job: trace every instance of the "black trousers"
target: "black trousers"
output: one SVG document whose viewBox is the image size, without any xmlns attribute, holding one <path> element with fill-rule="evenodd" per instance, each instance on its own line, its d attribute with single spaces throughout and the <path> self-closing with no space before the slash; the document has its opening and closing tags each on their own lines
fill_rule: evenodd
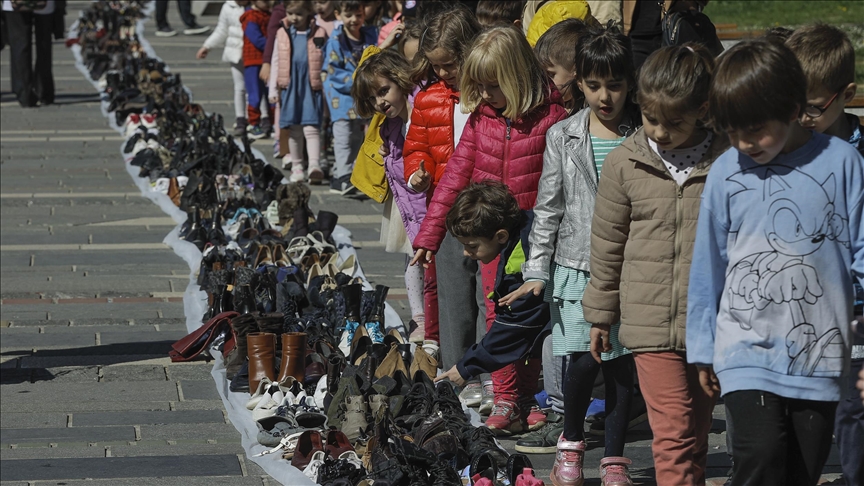
<svg viewBox="0 0 864 486">
<path fill-rule="evenodd" d="M 52 15 L 40 15 L 29 12 L 5 12 L 10 50 L 10 65 L 12 89 L 22 107 L 29 107 L 36 106 L 38 100 L 45 104 L 54 103 L 55 89 L 52 71 L 52 40 L 54 19 Z M 36 59 L 34 68 L 32 52 L 34 31 L 35 30 Z"/>
<path fill-rule="evenodd" d="M 183 22 L 187 27 L 193 27 L 196 23 L 196 18 L 191 12 L 191 0 L 177 0 L 180 15 Z M 157 28 L 169 27 L 169 24 L 167 20 L 168 0 L 158 0 L 156 3 L 156 11 L 155 13 Z"/>
<path fill-rule="evenodd" d="M 662 37 L 658 35 L 656 36 L 645 37 L 639 36 L 630 36 L 634 66 L 637 72 L 651 54 L 662 47 Z"/>
<path fill-rule="evenodd" d="M 728 393 L 724 398 L 726 409 L 734 424 L 732 439 L 733 471 L 732 486 L 756 485 L 763 486 L 816 486 L 830 451 L 837 402 L 814 401 L 785 398 L 772 393 L 755 390 L 747 390 Z"/>
</svg>

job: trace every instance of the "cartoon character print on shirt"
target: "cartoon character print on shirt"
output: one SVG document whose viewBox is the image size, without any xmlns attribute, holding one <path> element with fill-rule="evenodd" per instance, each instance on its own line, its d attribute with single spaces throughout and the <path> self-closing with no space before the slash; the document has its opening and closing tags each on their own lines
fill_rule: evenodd
<svg viewBox="0 0 864 486">
<path fill-rule="evenodd" d="M 792 319 L 792 328 L 786 335 L 785 342 L 790 361 L 787 371 L 788 375 L 811 376 L 834 376 L 842 371 L 845 346 L 839 328 L 832 327 L 817 335 L 817 328 L 807 320 L 805 309 L 816 304 L 823 293 L 819 272 L 808 263 L 808 256 L 818 252 L 828 240 L 849 247 L 850 243 L 847 221 L 835 211 L 836 180 L 833 174 L 821 183 L 799 170 L 784 166 L 760 166 L 734 174 L 726 180 L 735 185 L 732 197 L 751 191 L 761 191 L 761 202 L 750 193 L 754 205 L 748 206 L 751 211 L 767 211 L 768 218 L 764 233 L 765 241 L 772 250 L 748 255 L 733 265 L 727 276 L 730 309 L 738 315 L 742 329 L 750 332 L 752 316 L 770 306 L 786 306 Z M 795 194 L 808 194 L 811 198 L 806 205 L 799 204 Z M 771 330 L 755 329 L 762 335 L 771 335 Z M 732 228 L 738 239 L 741 228 Z M 757 179 L 747 175 L 756 173 Z M 769 309 L 774 315 L 777 309 Z"/>
</svg>

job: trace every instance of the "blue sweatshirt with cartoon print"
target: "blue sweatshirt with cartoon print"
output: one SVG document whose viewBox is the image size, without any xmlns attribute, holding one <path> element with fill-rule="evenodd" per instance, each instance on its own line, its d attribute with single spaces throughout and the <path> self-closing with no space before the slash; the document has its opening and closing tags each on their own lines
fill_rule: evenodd
<svg viewBox="0 0 864 486">
<path fill-rule="evenodd" d="M 743 390 L 760 390 L 795 399 L 837 401 L 841 396 L 841 376 L 848 373 L 851 342 L 852 279 L 864 280 L 864 217 L 864 159 L 847 141 L 815 133 L 802 147 L 762 165 L 732 148 L 714 162 L 703 191 L 689 284 L 686 341 L 688 362 L 703 366 L 713 366 L 723 394 Z"/>
</svg>

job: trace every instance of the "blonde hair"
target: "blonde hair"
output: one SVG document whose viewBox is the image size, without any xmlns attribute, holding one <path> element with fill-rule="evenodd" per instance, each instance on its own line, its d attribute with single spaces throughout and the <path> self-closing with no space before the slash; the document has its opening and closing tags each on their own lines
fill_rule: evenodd
<svg viewBox="0 0 864 486">
<path fill-rule="evenodd" d="M 473 111 L 483 101 L 477 85 L 497 83 L 507 102 L 502 114 L 508 118 L 517 119 L 543 104 L 550 93 L 549 82 L 545 72 L 524 36 L 519 30 L 511 26 L 502 26 L 489 29 L 480 34 L 474 43 L 462 67 L 460 83 L 462 111 L 466 113 Z"/>
<path fill-rule="evenodd" d="M 410 67 L 407 61 L 399 54 L 391 50 L 385 50 L 372 55 L 356 69 L 350 96 L 354 98 L 356 111 L 361 117 L 368 118 L 375 114 L 376 110 L 373 98 L 379 89 L 378 82 L 379 77 L 388 79 L 400 88 L 406 97 L 410 94 L 414 86 L 410 78 Z"/>
</svg>

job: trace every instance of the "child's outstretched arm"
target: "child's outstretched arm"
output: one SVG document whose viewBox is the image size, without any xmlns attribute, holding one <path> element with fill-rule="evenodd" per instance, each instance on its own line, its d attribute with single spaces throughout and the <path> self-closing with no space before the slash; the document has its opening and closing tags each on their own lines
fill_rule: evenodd
<svg viewBox="0 0 864 486">
<path fill-rule="evenodd" d="M 266 45 L 266 37 L 257 23 L 249 21 L 244 31 L 244 34 L 257 49 L 263 52 Z"/>
</svg>

